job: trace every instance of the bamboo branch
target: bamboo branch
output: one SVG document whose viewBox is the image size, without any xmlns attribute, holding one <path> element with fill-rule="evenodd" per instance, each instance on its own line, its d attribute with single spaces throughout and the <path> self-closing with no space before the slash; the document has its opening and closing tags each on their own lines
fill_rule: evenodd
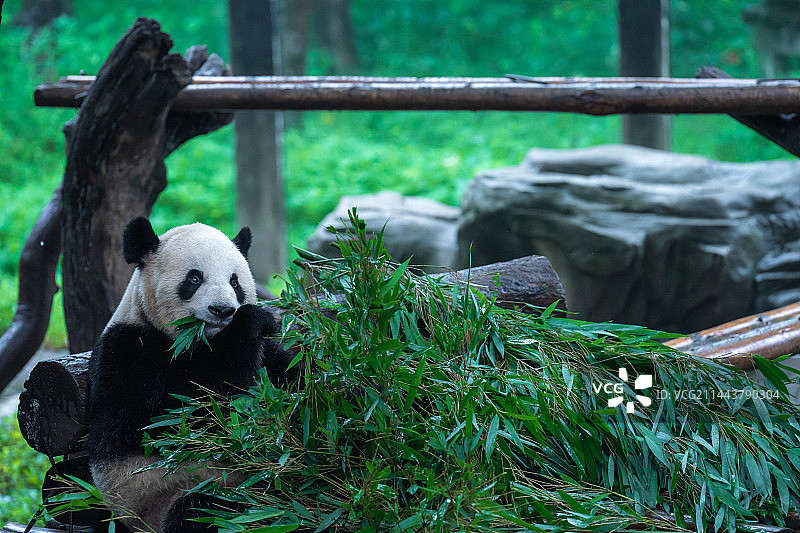
<svg viewBox="0 0 800 533">
<path fill-rule="evenodd" d="M 49 456 L 79 453 L 85 450 L 88 419 L 88 368 L 91 352 L 69 355 L 38 363 L 25 384 L 21 394 L 18 412 L 19 425 L 23 436 L 32 448 Z M 566 309 L 563 286 L 546 258 L 539 256 L 529 257 L 455 272 L 448 276 L 450 281 L 469 281 L 472 286 L 481 291 L 497 290 L 501 305 L 509 307 L 527 303 L 544 307 L 556 301 L 559 309 Z M 283 309 L 271 306 L 267 308 L 280 324 Z M 499 280 L 499 286 L 495 287 L 493 283 L 496 276 Z"/>
<path fill-rule="evenodd" d="M 800 352 L 800 302 L 790 305 L 762 313 L 745 317 L 695 333 L 689 336 L 671 340 L 665 343 L 673 348 L 695 356 L 719 360 L 745 370 L 755 369 L 752 355 L 756 354 L 771 360 L 782 355 Z"/>
<path fill-rule="evenodd" d="M 246 77 L 219 79 L 197 77 L 174 99 L 173 108 L 187 110 L 231 109 L 344 110 L 498 110 L 570 112 L 593 115 L 632 113 L 718 113 L 743 115 L 788 113 L 800 110 L 800 80 L 756 80 L 655 78 L 529 78 L 514 76 L 510 78 L 378 78 L 310 77 Z M 71 77 L 60 83 L 38 86 L 33 95 L 37 106 L 80 107 L 92 77 Z"/>
</svg>

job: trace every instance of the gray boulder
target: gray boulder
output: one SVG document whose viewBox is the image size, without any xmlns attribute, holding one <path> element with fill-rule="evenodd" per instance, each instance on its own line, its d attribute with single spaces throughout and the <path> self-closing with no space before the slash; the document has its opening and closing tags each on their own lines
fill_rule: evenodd
<svg viewBox="0 0 800 533">
<path fill-rule="evenodd" d="M 345 228 L 343 221 L 348 221 L 348 210 L 357 206 L 359 218 L 365 221 L 368 231 L 378 232 L 386 225 L 383 238 L 385 246 L 395 260 L 404 261 L 413 255 L 412 264 L 419 266 L 453 267 L 456 254 L 456 237 L 459 209 L 429 199 L 418 197 L 406 197 L 394 192 L 385 191 L 374 195 L 346 196 L 341 198 L 335 210 L 326 216 L 309 239 L 307 245 L 309 250 L 328 257 L 338 256 L 338 250 L 331 245 L 337 238 L 325 228 L 332 226 L 338 230 Z"/>
<path fill-rule="evenodd" d="M 784 161 L 736 164 L 630 146 L 616 145 L 574 150 L 531 149 L 520 166 L 484 172 L 472 181 L 464 194 L 458 239 L 460 267 L 468 263 L 470 252 L 472 265 L 491 263 L 533 254 L 546 255 L 563 282 L 571 310 L 590 320 L 636 323 L 663 329 L 690 332 L 800 299 L 800 162 Z"/>
</svg>

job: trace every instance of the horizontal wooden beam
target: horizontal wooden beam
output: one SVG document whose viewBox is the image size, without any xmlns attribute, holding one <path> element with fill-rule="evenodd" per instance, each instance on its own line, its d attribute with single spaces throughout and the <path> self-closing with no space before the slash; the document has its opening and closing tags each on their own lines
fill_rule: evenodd
<svg viewBox="0 0 800 533">
<path fill-rule="evenodd" d="M 173 108 L 183 110 L 286 109 L 291 110 L 488 110 L 570 112 L 597 116 L 634 113 L 701 114 L 735 114 L 739 115 L 791 113 L 800 111 L 800 80 L 657 78 L 566 78 L 509 76 L 505 78 L 414 78 L 322 77 L 198 77 L 175 98 Z M 37 106 L 79 107 L 93 78 L 89 76 L 72 76 L 57 83 L 36 87 L 34 99 Z"/>
</svg>

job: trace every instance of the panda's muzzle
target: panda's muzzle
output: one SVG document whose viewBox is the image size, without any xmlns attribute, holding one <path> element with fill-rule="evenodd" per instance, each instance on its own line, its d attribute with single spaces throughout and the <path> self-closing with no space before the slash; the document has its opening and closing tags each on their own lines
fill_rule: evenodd
<svg viewBox="0 0 800 533">
<path fill-rule="evenodd" d="M 235 308 L 230 306 L 209 305 L 208 309 L 212 316 L 218 318 L 222 321 L 226 321 L 235 313 Z"/>
</svg>

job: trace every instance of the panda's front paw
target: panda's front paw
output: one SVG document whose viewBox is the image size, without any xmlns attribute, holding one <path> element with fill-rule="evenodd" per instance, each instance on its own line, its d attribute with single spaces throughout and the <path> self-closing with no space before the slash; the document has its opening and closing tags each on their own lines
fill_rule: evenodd
<svg viewBox="0 0 800 533">
<path fill-rule="evenodd" d="M 246 337 L 254 339 L 270 336 L 279 332 L 279 326 L 271 313 L 259 306 L 254 304 L 244 304 L 236 312 L 229 326 L 233 329 L 241 331 Z"/>
</svg>

